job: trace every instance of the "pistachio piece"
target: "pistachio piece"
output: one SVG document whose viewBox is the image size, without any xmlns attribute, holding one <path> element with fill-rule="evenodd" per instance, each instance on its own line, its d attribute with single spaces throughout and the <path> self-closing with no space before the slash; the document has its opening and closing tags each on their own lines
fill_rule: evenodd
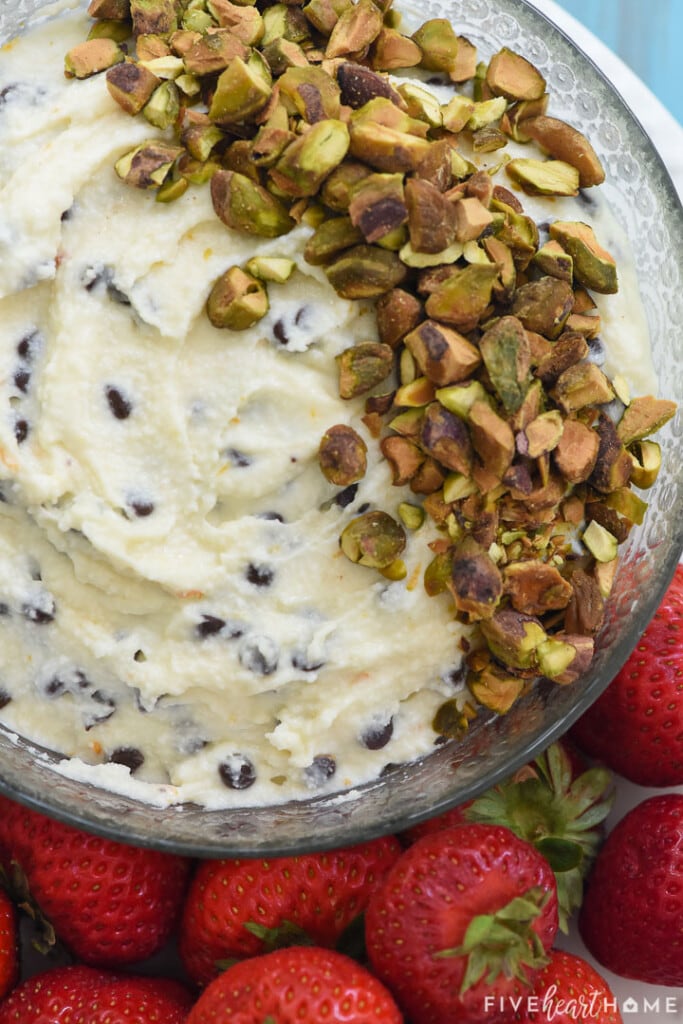
<svg viewBox="0 0 683 1024">
<path fill-rule="evenodd" d="M 478 239 L 491 225 L 493 221 L 493 216 L 483 203 L 476 197 L 466 197 L 458 200 L 453 204 L 453 208 L 455 223 L 455 237 L 458 242 L 464 243 Z"/>
<path fill-rule="evenodd" d="M 179 147 L 160 142 L 142 144 L 119 159 L 115 165 L 117 175 L 128 184 L 138 188 L 149 189 L 156 188 L 162 185 L 182 151 Z"/>
<path fill-rule="evenodd" d="M 522 694 L 525 687 L 525 682 L 523 678 L 506 673 L 504 669 L 492 662 L 478 672 L 469 674 L 468 685 L 473 696 L 482 706 L 494 711 L 499 714 L 505 714 Z"/>
<path fill-rule="evenodd" d="M 485 468 L 497 478 L 501 478 L 512 462 L 515 451 L 515 437 L 509 425 L 487 402 L 474 401 L 469 411 L 468 422 L 473 447 L 480 457 Z"/>
<path fill-rule="evenodd" d="M 130 21 L 106 20 L 100 20 L 93 24 L 86 39 L 90 40 L 103 38 L 110 39 L 117 43 L 122 43 L 129 39 L 132 33 L 132 26 Z"/>
<path fill-rule="evenodd" d="M 511 299 L 517 283 L 517 274 L 511 249 L 498 238 L 491 236 L 482 238 L 482 245 L 490 261 L 496 265 L 498 270 L 498 277 L 493 286 L 493 295 L 496 300 L 507 305 Z"/>
<path fill-rule="evenodd" d="M 468 614 L 474 620 L 486 620 L 493 616 L 502 596 L 503 590 L 503 581 L 499 570 L 488 554 L 484 550 L 472 537 L 467 537 L 454 548 L 449 588 L 454 598 L 457 610 Z"/>
<path fill-rule="evenodd" d="M 567 282 L 547 276 L 519 287 L 514 296 L 511 312 L 519 319 L 527 330 L 533 331 L 553 340 L 558 337 L 571 311 L 574 299 L 572 289 Z"/>
<path fill-rule="evenodd" d="M 426 309 L 428 316 L 466 332 L 474 328 L 490 303 L 493 284 L 498 275 L 497 267 L 490 265 L 479 265 L 473 264 L 461 270 L 454 268 L 444 282 L 436 287 L 427 300 Z"/>
<path fill-rule="evenodd" d="M 416 252 L 408 241 L 400 250 L 399 255 L 402 262 L 408 267 L 421 269 L 433 267 L 437 268 L 456 263 L 464 253 L 464 246 L 459 242 L 454 242 L 445 249 L 435 253 Z"/>
<path fill-rule="evenodd" d="M 472 443 L 467 428 L 460 418 L 451 413 L 437 402 L 433 402 L 427 407 L 422 425 L 420 438 L 423 449 L 430 454 L 446 468 L 470 476 L 473 456 Z"/>
<path fill-rule="evenodd" d="M 96 19 L 115 20 L 125 20 L 130 18 L 130 0 L 90 0 L 87 12 L 89 16 Z"/>
<path fill-rule="evenodd" d="M 340 543 L 342 551 L 351 562 L 372 568 L 387 569 L 400 555 L 406 547 L 406 536 L 403 527 L 384 511 L 371 511 L 352 520 L 341 534 Z"/>
<path fill-rule="evenodd" d="M 522 123 L 522 130 L 527 137 L 533 139 L 552 156 L 573 166 L 579 171 L 579 187 L 585 188 L 601 184 L 605 178 L 605 173 L 601 163 L 591 144 L 583 134 L 560 119 L 546 116 L 544 112 L 536 116 L 526 116 Z"/>
<path fill-rule="evenodd" d="M 475 107 L 475 102 L 467 96 L 457 94 L 451 98 L 449 102 L 441 107 L 441 111 L 443 127 L 452 132 L 457 133 L 463 130 L 474 113 Z"/>
<path fill-rule="evenodd" d="M 522 613 L 517 610 L 504 609 L 496 612 L 491 618 L 480 623 L 480 630 L 492 654 L 505 666 L 524 670 L 536 668 L 536 652 L 539 645 L 546 641 L 547 635 L 539 620 L 533 617 L 535 613 Z M 568 587 L 570 595 L 572 587 Z"/>
<path fill-rule="evenodd" d="M 628 485 L 633 465 L 631 457 L 619 440 L 615 427 L 609 416 L 601 412 L 594 427 L 599 437 L 599 448 L 595 467 L 589 479 L 590 484 L 598 491 L 605 494 L 611 493 L 621 487 Z"/>
<path fill-rule="evenodd" d="M 161 203 L 168 203 L 173 202 L 182 196 L 188 190 L 190 183 L 188 179 L 179 175 L 176 176 L 171 174 L 158 189 L 155 197 L 155 201 Z"/>
<path fill-rule="evenodd" d="M 125 57 L 124 53 L 119 46 L 113 39 L 105 38 L 94 38 L 86 41 L 75 46 L 66 54 L 64 64 L 64 73 L 67 78 L 74 78 L 83 79 L 108 69 L 114 65 L 124 61 Z"/>
<path fill-rule="evenodd" d="M 582 537 L 583 544 L 588 549 L 598 562 L 609 562 L 617 557 L 618 543 L 615 537 L 595 520 L 592 520 L 584 531 Z"/>
<path fill-rule="evenodd" d="M 283 284 L 289 279 L 296 268 L 296 263 L 291 259 L 284 257 L 257 256 L 250 259 L 246 265 L 247 272 L 262 281 Z"/>
<path fill-rule="evenodd" d="M 575 279 L 587 288 L 599 293 L 612 294 L 618 290 L 616 264 L 610 253 L 600 246 L 592 228 L 581 222 L 554 221 L 549 227 L 550 237 L 559 241 L 563 248 L 572 256 Z"/>
<path fill-rule="evenodd" d="M 372 174 L 363 178 L 353 193 L 349 206 L 349 214 L 352 222 L 361 232 L 368 243 L 376 242 L 401 226 L 407 220 L 408 212 L 404 195 L 403 174 Z"/>
<path fill-rule="evenodd" d="M 536 417 L 526 426 L 523 432 L 523 443 L 520 445 L 520 438 L 517 439 L 517 448 L 527 457 L 535 459 L 554 450 L 561 439 L 564 427 L 564 421 L 560 413 L 556 410 L 552 410 Z"/>
<path fill-rule="evenodd" d="M 153 73 L 163 79 L 175 79 L 181 75 L 185 70 L 184 62 L 182 58 L 169 54 L 154 57 L 150 59 L 139 60 L 140 65 Z"/>
<path fill-rule="evenodd" d="M 475 132 L 487 127 L 500 120 L 505 112 L 507 104 L 504 97 L 496 97 L 492 99 L 477 101 L 474 105 L 474 109 L 467 122 L 466 127 Z"/>
<path fill-rule="evenodd" d="M 406 275 L 406 268 L 394 253 L 371 246 L 358 245 L 348 251 L 326 268 L 326 275 L 338 294 L 344 298 L 374 298 L 389 291 L 402 283 Z"/>
<path fill-rule="evenodd" d="M 280 98 L 290 113 L 297 114 L 309 123 L 327 119 L 337 119 L 340 113 L 340 90 L 336 81 L 319 67 L 289 67 L 278 81 Z"/>
<path fill-rule="evenodd" d="M 438 189 L 428 181 L 418 178 L 413 178 L 406 181 L 405 192 L 410 239 L 410 244 L 413 252 L 435 254 L 446 250 L 456 239 L 458 220 L 456 209 L 457 204 L 450 203 Z"/>
<path fill-rule="evenodd" d="M 633 461 L 633 467 L 631 471 L 631 482 L 637 487 L 644 489 L 651 487 L 656 480 L 661 468 L 662 460 L 661 448 L 659 444 L 650 440 L 643 440 L 634 444 L 629 447 L 629 452 Z"/>
<path fill-rule="evenodd" d="M 207 314 L 213 326 L 238 331 L 248 329 L 265 316 L 269 307 L 267 293 L 262 283 L 235 265 L 226 271 L 213 285 L 207 303 Z"/>
<path fill-rule="evenodd" d="M 441 388 L 436 391 L 436 399 L 449 411 L 466 421 L 471 408 L 475 401 L 491 401 L 488 393 L 479 380 L 473 380 L 466 383 Z"/>
<path fill-rule="evenodd" d="M 435 558 L 430 562 L 425 571 L 424 578 L 424 584 L 426 592 L 430 596 L 436 596 L 447 591 L 450 582 L 452 570 L 452 550 L 437 554 Z"/>
<path fill-rule="evenodd" d="M 642 524 L 648 504 L 627 487 L 621 487 L 605 497 L 604 502 L 606 507 L 616 512 L 627 520 L 638 525 Z"/>
<path fill-rule="evenodd" d="M 106 74 L 106 84 L 111 97 L 130 115 L 137 115 L 146 104 L 154 91 L 160 83 L 159 78 L 138 64 L 128 61 L 118 63 L 109 69 Z"/>
<path fill-rule="evenodd" d="M 539 671 L 547 678 L 565 677 L 568 670 L 577 657 L 576 648 L 571 644 L 560 640 L 556 635 L 547 639 L 544 643 L 540 644 L 536 652 Z"/>
<path fill-rule="evenodd" d="M 504 590 L 509 597 L 513 608 L 520 612 L 531 615 L 544 615 L 549 611 L 567 608 L 573 594 L 572 587 L 561 575 L 556 567 L 533 559 L 528 560 L 510 563 L 503 568 Z"/>
<path fill-rule="evenodd" d="M 379 74 L 364 66 L 352 61 L 342 61 L 337 70 L 337 79 L 340 89 L 342 103 L 354 109 L 359 109 L 374 98 L 383 97 L 399 105 L 402 99 L 387 77 Z"/>
<path fill-rule="evenodd" d="M 554 388 L 552 394 L 554 398 L 566 413 L 572 413 L 591 405 L 606 404 L 614 399 L 614 392 L 607 378 L 595 364 L 582 362 L 571 366 L 560 375 Z"/>
<path fill-rule="evenodd" d="M 506 316 L 501 318 L 490 328 L 486 331 L 480 340 L 481 355 L 494 388 L 507 413 L 514 413 L 520 408 L 531 382 L 530 371 L 530 351 L 528 337 L 520 320 L 514 316 Z"/>
<path fill-rule="evenodd" d="M 565 616 L 565 628 L 568 632 L 588 636 L 598 633 L 604 619 L 605 602 L 596 579 L 581 569 L 576 569 L 571 574 L 569 581 L 573 590 L 573 596 Z"/>
<path fill-rule="evenodd" d="M 363 238 L 362 232 L 353 225 L 349 217 L 337 217 L 323 221 L 306 243 L 304 250 L 304 258 L 310 265 L 324 265 L 332 260 L 342 252 L 362 242 Z"/>
<path fill-rule="evenodd" d="M 544 355 L 539 359 L 534 373 L 543 383 L 547 387 L 554 383 L 566 369 L 584 359 L 589 354 L 589 348 L 583 335 L 577 332 L 565 330 L 546 355 Z"/>
<path fill-rule="evenodd" d="M 416 170 L 428 152 L 431 144 L 428 140 L 400 130 L 370 121 L 352 121 L 350 128 L 351 145 L 350 149 L 353 156 L 378 170 L 392 173 Z"/>
<path fill-rule="evenodd" d="M 558 632 L 549 640 L 549 648 L 544 648 L 542 644 L 538 652 L 539 660 L 539 665 L 547 676 L 560 685 L 567 685 L 574 682 L 588 671 L 594 654 L 594 642 L 591 637 L 562 632 Z M 566 645 L 574 649 L 574 656 L 564 669 L 560 668 L 566 661 L 568 652 L 564 651 Z M 563 645 L 562 650 L 554 645 Z"/>
<path fill-rule="evenodd" d="M 180 93 L 174 81 L 164 81 L 155 91 L 149 101 L 142 110 L 143 116 L 153 125 L 161 130 L 165 130 L 175 124 L 180 114 Z"/>
<path fill-rule="evenodd" d="M 166 41 L 160 36 L 155 34 L 142 34 L 136 36 L 136 51 L 138 63 L 146 63 L 151 61 L 168 57 L 173 55 L 170 47 Z"/>
<path fill-rule="evenodd" d="M 391 420 L 390 425 L 391 429 L 403 436 L 414 437 L 420 437 L 423 415 L 422 408 L 410 408 L 405 411 L 400 413 Z"/>
<path fill-rule="evenodd" d="M 658 399 L 650 395 L 634 398 L 627 407 L 617 426 L 617 435 L 622 443 L 627 446 L 657 431 L 674 416 L 677 410 L 677 404 L 668 400 Z"/>
<path fill-rule="evenodd" d="M 577 196 L 579 189 L 579 171 L 570 164 L 559 160 L 540 160 L 528 158 L 518 158 L 507 163 L 505 169 L 510 178 L 522 187 L 525 192 L 530 195 L 569 196 Z"/>
<path fill-rule="evenodd" d="M 495 233 L 498 240 L 508 246 L 512 254 L 514 264 L 517 270 L 525 270 L 536 252 L 539 241 L 539 233 L 535 222 L 529 217 L 516 211 L 511 205 L 496 198 L 496 192 L 501 187 L 494 188 L 494 197 L 491 203 L 491 211 L 503 213 L 503 223 L 495 227 Z"/>
<path fill-rule="evenodd" d="M 399 517 L 406 528 L 412 531 L 418 530 L 423 524 L 425 520 L 425 513 L 422 507 L 406 502 L 401 502 L 397 509 Z"/>
<path fill-rule="evenodd" d="M 133 30 L 136 37 L 143 35 L 167 35 L 178 29 L 177 4 L 172 0 L 131 0 L 130 7 L 133 24 Z"/>
<path fill-rule="evenodd" d="M 517 102 L 508 107 L 500 122 L 501 130 L 510 136 L 516 142 L 525 143 L 530 141 L 530 137 L 526 134 L 524 126 L 526 120 L 538 116 L 545 115 L 549 101 L 549 93 L 545 93 L 537 99 Z M 560 157 L 560 153 L 552 154 Z M 571 159 L 566 162 L 572 163 Z"/>
<path fill-rule="evenodd" d="M 347 127 L 342 121 L 331 119 L 318 121 L 287 146 L 279 160 L 270 171 L 270 175 L 278 190 L 287 195 L 295 197 L 312 196 L 316 194 L 325 178 L 344 158 L 349 148 L 349 135 Z"/>
<path fill-rule="evenodd" d="M 419 376 L 403 384 L 397 390 L 395 396 L 395 406 L 404 407 L 421 409 L 434 401 L 435 393 L 434 383 L 424 376 Z M 406 348 L 401 355 L 401 365 L 405 364 L 404 356 L 411 353 Z"/>
<path fill-rule="evenodd" d="M 220 29 L 200 37 L 184 54 L 184 64 L 186 72 L 199 76 L 217 74 L 225 70 L 232 61 L 238 57 L 243 61 L 249 57 L 249 49 L 240 39 L 227 29 Z"/>
<path fill-rule="evenodd" d="M 325 52 L 326 58 L 331 58 L 352 55 L 365 55 L 370 47 L 381 31 L 383 24 L 382 10 L 371 0 L 358 0 L 353 6 L 344 10 L 333 27 Z"/>
<path fill-rule="evenodd" d="M 206 125 L 190 125 L 181 132 L 181 141 L 192 158 L 201 162 L 208 160 L 215 146 L 225 138 L 224 133 L 216 126 L 210 123 Z"/>
<path fill-rule="evenodd" d="M 422 52 L 419 46 L 414 41 L 397 30 L 385 25 L 380 31 L 373 44 L 371 52 L 371 64 L 374 69 L 380 71 L 389 71 L 413 67 L 419 64 L 422 59 Z"/>
<path fill-rule="evenodd" d="M 321 471 L 327 480 L 334 485 L 344 487 L 359 481 L 365 475 L 367 467 L 367 446 L 358 433 L 349 426 L 341 424 L 328 429 L 321 440 L 318 455 Z"/>
<path fill-rule="evenodd" d="M 375 308 L 379 337 L 382 342 L 395 348 L 408 332 L 414 329 L 423 317 L 422 303 L 408 291 L 396 288 L 380 297 L 377 301 Z"/>
<path fill-rule="evenodd" d="M 544 94 L 546 85 L 545 80 L 535 67 L 527 59 L 504 46 L 500 51 L 491 58 L 486 73 L 486 83 L 491 91 L 496 96 L 503 96 L 509 100 L 534 100 L 539 98 Z"/>
<path fill-rule="evenodd" d="M 479 350 L 465 338 L 453 330 L 433 320 L 426 320 L 405 336 L 404 341 L 423 374 L 440 387 L 466 379 L 475 371 L 481 360 Z"/>
<path fill-rule="evenodd" d="M 216 214 L 228 227 L 258 236 L 274 238 L 287 233 L 293 228 L 293 222 L 280 202 L 265 189 L 245 176 L 236 172 L 220 170 L 211 177 L 211 197 Z"/>
<path fill-rule="evenodd" d="M 324 36 L 330 35 L 341 15 L 352 8 L 353 0 L 310 0 L 303 8 L 303 12 L 308 21 Z"/>
<path fill-rule="evenodd" d="M 332 171 L 322 186 L 321 199 L 326 206 L 337 212 L 347 212 L 357 185 L 366 177 L 373 172 L 364 164 L 353 160 L 346 159 L 342 164 Z"/>
<path fill-rule="evenodd" d="M 426 122 L 433 128 L 440 128 L 442 124 L 441 106 L 437 97 L 427 89 L 412 82 L 400 84 L 398 91 L 410 116 Z"/>
<path fill-rule="evenodd" d="M 219 77 L 209 110 L 209 116 L 212 121 L 220 125 L 229 125 L 251 118 L 265 107 L 271 96 L 271 79 L 265 62 L 257 51 L 253 51 L 251 56 L 246 63 L 239 56 L 235 56 Z"/>
<path fill-rule="evenodd" d="M 459 43 L 458 38 L 450 22 L 444 18 L 438 18 L 425 21 L 412 36 L 413 41 L 419 46 L 422 52 L 422 59 L 419 65 L 428 70 L 450 74 L 456 66 Z"/>
<path fill-rule="evenodd" d="M 551 276 L 566 281 L 571 284 L 573 280 L 573 259 L 556 240 L 550 240 L 540 247 L 534 256 L 532 262 L 544 275 Z"/>
<path fill-rule="evenodd" d="M 342 399 L 348 400 L 366 393 L 383 381 L 391 374 L 394 364 L 393 351 L 389 346 L 374 342 L 361 342 L 348 348 L 336 357 L 339 373 L 339 392 Z"/>
<path fill-rule="evenodd" d="M 380 448 L 383 455 L 390 465 L 392 472 L 392 482 L 394 486 L 402 486 L 408 483 L 416 474 L 426 457 L 417 444 L 408 438 L 401 436 L 392 435 L 381 439 Z"/>
<path fill-rule="evenodd" d="M 282 38 L 297 43 L 302 43 L 310 39 L 309 25 L 300 9 L 295 6 L 282 3 L 276 3 L 265 8 L 262 14 L 263 32 L 260 44 L 265 47 L 277 39 Z"/>
<path fill-rule="evenodd" d="M 471 478 L 459 473 L 452 473 L 447 476 L 443 486 L 443 499 L 448 504 L 458 501 L 478 492 L 477 484 Z"/>
<path fill-rule="evenodd" d="M 191 31 L 195 31 L 201 34 L 205 32 L 210 28 L 215 27 L 215 21 L 208 12 L 198 9 L 188 9 L 182 16 L 181 23 L 184 30 Z"/>
</svg>

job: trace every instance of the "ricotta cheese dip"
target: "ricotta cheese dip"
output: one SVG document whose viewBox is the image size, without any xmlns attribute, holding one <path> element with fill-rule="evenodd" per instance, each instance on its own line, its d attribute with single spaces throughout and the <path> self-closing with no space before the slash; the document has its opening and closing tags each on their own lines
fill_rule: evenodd
<svg viewBox="0 0 683 1024">
<path fill-rule="evenodd" d="M 358 340 L 377 340 L 371 306 L 342 299 L 301 253 L 312 228 L 302 225 L 278 240 L 259 240 L 228 230 L 215 218 L 208 187 L 192 188 L 169 206 L 121 183 L 113 170 L 117 158 L 151 136 L 147 122 L 129 117 L 113 102 L 100 75 L 77 83 L 64 79 L 64 54 L 87 35 L 85 13 L 76 11 L 38 25 L 0 50 L 0 712 L 5 727 L 64 757 L 63 771 L 154 802 L 196 802 L 211 808 L 243 804 L 269 804 L 343 790 L 377 777 L 386 766 L 427 754 L 438 739 L 430 723 L 445 699 L 467 699 L 461 664 L 466 628 L 454 620 L 449 600 L 429 598 L 421 581 L 437 531 L 428 523 L 408 536 L 405 580 L 393 582 L 347 560 L 339 550 L 339 534 L 352 518 L 372 507 L 394 512 L 401 501 L 416 499 L 408 488 L 392 487 L 390 469 L 361 420 L 364 400 L 340 400 L 335 356 Z M 588 206 L 578 200 L 552 200 L 552 217 L 589 220 L 618 262 L 623 285 L 618 295 L 599 298 L 606 355 L 641 393 L 652 387 L 646 332 L 620 231 L 593 195 Z M 255 255 L 290 256 L 298 267 L 286 285 L 269 284 L 270 312 L 255 327 L 238 333 L 212 327 L 204 311 L 210 285 L 225 269 Z M 318 445 L 327 427 L 350 423 L 368 444 L 368 472 L 360 483 L 340 490 L 326 481 L 318 464 Z"/>
</svg>

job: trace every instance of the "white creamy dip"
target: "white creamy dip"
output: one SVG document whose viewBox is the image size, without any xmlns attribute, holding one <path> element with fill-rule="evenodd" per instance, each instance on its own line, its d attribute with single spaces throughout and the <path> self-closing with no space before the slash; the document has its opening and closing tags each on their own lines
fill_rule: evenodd
<svg viewBox="0 0 683 1024">
<path fill-rule="evenodd" d="M 343 300 L 300 254 L 311 229 L 303 226 L 276 240 L 258 240 L 227 230 L 214 215 L 208 187 L 194 187 L 169 206 L 121 183 L 113 170 L 117 158 L 151 135 L 148 122 L 127 116 L 111 99 L 101 75 L 78 83 L 63 77 L 63 54 L 88 34 L 83 12 L 42 24 L 0 51 L 0 633 L 1 719 L 9 729 L 65 756 L 65 772 L 154 801 L 201 803 L 210 807 L 276 802 L 340 790 L 376 777 L 385 766 L 427 754 L 437 739 L 430 722 L 441 703 L 464 692 L 460 668 L 463 627 L 455 621 L 448 598 L 428 598 L 421 580 L 436 532 L 429 524 L 408 536 L 406 579 L 395 583 L 350 562 L 339 551 L 339 532 L 361 510 L 380 507 L 394 516 L 399 502 L 416 499 L 409 489 L 392 487 L 390 469 L 361 421 L 364 400 L 340 401 L 335 356 L 356 341 L 377 339 L 371 307 Z M 639 393 L 652 388 L 647 338 L 632 279 L 625 283 L 625 241 L 597 198 L 588 206 L 578 201 L 523 202 L 536 219 L 590 219 L 602 243 L 617 257 L 623 286 L 619 295 L 599 298 L 608 373 L 615 364 Z M 214 329 L 203 312 L 211 284 L 224 270 L 257 254 L 291 256 L 299 268 L 285 285 L 269 285 L 270 313 L 257 326 L 240 333 Z M 318 445 L 327 427 L 351 423 L 369 445 L 368 473 L 358 485 L 342 491 L 325 481 L 317 461 Z"/>
</svg>

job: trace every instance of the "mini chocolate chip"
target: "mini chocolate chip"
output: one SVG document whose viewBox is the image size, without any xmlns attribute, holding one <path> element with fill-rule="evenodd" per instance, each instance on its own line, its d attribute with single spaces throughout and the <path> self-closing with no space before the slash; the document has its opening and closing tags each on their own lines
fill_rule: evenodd
<svg viewBox="0 0 683 1024">
<path fill-rule="evenodd" d="M 360 506 L 357 511 L 359 515 L 363 515 L 370 510 L 370 505 L 367 501 Z"/>
<path fill-rule="evenodd" d="M 0 602 L 0 616 L 5 616 L 9 615 L 10 611 L 9 605 L 3 602 Z"/>
<path fill-rule="evenodd" d="M 308 307 L 304 306 L 297 311 L 294 320 L 295 325 L 300 326 L 307 316 L 308 312 Z"/>
<path fill-rule="evenodd" d="M 465 683 L 468 672 L 466 664 L 464 662 L 459 665 L 453 667 L 445 672 L 442 677 L 444 681 L 455 688 L 459 688 Z"/>
<path fill-rule="evenodd" d="M 12 700 L 11 696 L 4 688 L 0 687 L 0 709 L 6 707 Z"/>
<path fill-rule="evenodd" d="M 18 369 L 14 375 L 14 383 L 17 389 L 26 395 L 31 376 L 30 371 L 23 369 Z"/>
<path fill-rule="evenodd" d="M 355 500 L 358 489 L 358 484 L 355 483 L 348 486 L 336 494 L 334 501 L 337 506 L 343 509 L 347 507 Z"/>
<path fill-rule="evenodd" d="M 60 219 L 62 223 L 66 222 L 70 220 L 73 214 L 73 209 L 74 209 L 73 205 L 62 212 Z"/>
<path fill-rule="evenodd" d="M 140 499 L 130 501 L 129 506 L 138 518 L 143 518 L 147 517 L 153 513 L 155 509 L 154 503 Z"/>
<path fill-rule="evenodd" d="M 17 83 L 11 83 L 0 90 L 0 105 L 4 105 L 14 93 L 20 91 L 20 85 Z"/>
<path fill-rule="evenodd" d="M 579 201 L 589 208 L 593 208 L 595 206 L 595 202 L 594 197 L 589 194 L 586 190 L 580 188 L 578 195 Z"/>
<path fill-rule="evenodd" d="M 393 736 L 393 718 L 384 724 L 376 725 L 371 726 L 363 732 L 360 738 L 361 744 L 370 750 L 377 750 L 381 749 L 387 745 Z"/>
<path fill-rule="evenodd" d="M 21 339 L 17 345 L 17 352 L 20 358 L 28 362 L 32 360 L 40 343 L 41 338 L 39 332 L 35 330 L 28 333 Z"/>
<path fill-rule="evenodd" d="M 231 449 L 226 453 L 232 465 L 238 468 L 245 468 L 251 465 L 252 461 L 250 457 L 236 449 Z"/>
<path fill-rule="evenodd" d="M 323 784 L 335 774 L 337 767 L 336 761 L 332 756 L 326 755 L 317 755 L 311 764 L 305 770 L 306 777 L 312 783 L 317 786 Z"/>
<path fill-rule="evenodd" d="M 283 515 L 275 511 L 265 511 L 267 512 L 259 513 L 257 517 L 266 520 L 272 521 L 276 521 L 281 523 L 285 523 L 286 521 Z"/>
<path fill-rule="evenodd" d="M 203 614 L 201 622 L 196 625 L 195 630 L 200 637 L 204 638 L 215 635 L 221 631 L 226 624 L 223 619 L 207 614 Z"/>
<path fill-rule="evenodd" d="M 598 366 L 604 365 L 605 359 L 605 351 L 603 343 L 599 337 L 587 339 L 589 350 L 588 360 Z"/>
<path fill-rule="evenodd" d="M 141 767 L 145 760 L 144 754 L 138 748 L 132 747 L 117 747 L 111 754 L 108 759 L 110 763 L 120 764 L 130 769 L 130 773 L 133 774 Z"/>
<path fill-rule="evenodd" d="M 20 419 L 15 422 L 14 428 L 14 432 L 17 444 L 22 444 L 28 436 L 30 428 L 28 422 L 24 419 Z"/>
<path fill-rule="evenodd" d="M 325 664 L 323 660 L 317 661 L 309 657 L 306 651 L 300 650 L 292 652 L 291 660 L 292 666 L 299 671 L 306 672 L 312 672 L 320 670 Z"/>
<path fill-rule="evenodd" d="M 105 392 L 109 407 L 113 415 L 120 420 L 126 420 L 131 414 L 133 407 L 131 403 L 118 388 L 111 386 L 107 386 Z"/>
<path fill-rule="evenodd" d="M 273 328 L 273 333 L 277 341 L 284 346 L 285 346 L 289 343 L 290 339 L 286 331 L 284 322 L 282 319 L 278 319 Z"/>
<path fill-rule="evenodd" d="M 99 266 L 89 266 L 85 268 L 81 275 L 81 282 L 86 291 L 91 292 L 95 290 L 101 282 L 108 282 L 111 278 L 111 271 L 106 268 Z"/>
<path fill-rule="evenodd" d="M 94 704 L 101 706 L 101 710 L 94 708 L 84 717 L 84 727 L 87 732 L 96 725 L 106 721 L 113 716 L 116 710 L 116 702 L 110 697 L 98 690 L 91 695 L 91 699 Z"/>
<path fill-rule="evenodd" d="M 257 587 L 265 588 L 270 586 L 273 582 L 275 575 L 274 570 L 267 565 L 250 563 L 246 571 L 246 577 L 249 583 Z"/>
<path fill-rule="evenodd" d="M 56 611 L 54 602 L 51 598 L 45 608 L 29 604 L 22 605 L 22 613 L 27 620 L 35 624 L 41 625 L 50 623 L 54 620 Z"/>
<path fill-rule="evenodd" d="M 49 698 L 57 697 L 63 694 L 66 690 L 66 685 L 64 681 L 56 675 L 50 680 L 45 688 L 45 695 Z"/>
<path fill-rule="evenodd" d="M 240 663 L 247 669 L 257 675 L 267 676 L 272 674 L 276 671 L 279 661 L 279 648 L 273 639 L 267 636 L 253 636 L 246 639 L 240 648 L 239 657 Z"/>
<path fill-rule="evenodd" d="M 142 663 L 146 662 L 147 658 L 144 651 L 142 649 L 138 649 L 134 654 L 134 660 L 138 663 Z"/>
<path fill-rule="evenodd" d="M 236 754 L 222 762 L 218 766 L 218 771 L 222 782 L 230 789 L 241 790 L 251 787 L 256 781 L 256 770 L 252 762 L 242 754 Z"/>
<path fill-rule="evenodd" d="M 115 285 L 112 280 L 107 280 L 107 294 L 112 301 L 124 306 L 131 306 L 131 301 L 127 294 Z"/>
</svg>

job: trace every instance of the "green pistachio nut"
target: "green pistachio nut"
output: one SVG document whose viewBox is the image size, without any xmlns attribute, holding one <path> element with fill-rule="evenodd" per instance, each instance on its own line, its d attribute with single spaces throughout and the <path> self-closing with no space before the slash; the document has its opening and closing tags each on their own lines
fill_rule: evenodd
<svg viewBox="0 0 683 1024">
<path fill-rule="evenodd" d="M 444 18 L 426 20 L 412 36 L 413 41 L 420 47 L 422 54 L 421 67 L 432 71 L 450 73 L 456 65 L 459 43 L 457 35 L 449 21 Z"/>
<path fill-rule="evenodd" d="M 245 330 L 251 327 L 266 315 L 269 307 L 267 292 L 263 283 L 237 266 L 232 266 L 214 283 L 207 302 L 207 313 L 210 321 L 216 328 L 225 328 L 235 331 Z"/>
<path fill-rule="evenodd" d="M 333 119 L 325 119 L 317 122 L 287 147 L 275 166 L 270 171 L 271 178 L 281 191 L 296 198 L 316 195 L 325 179 L 343 160 L 349 148 L 349 134 L 346 125 L 341 121 Z"/>
<path fill-rule="evenodd" d="M 142 144 L 126 154 L 118 160 L 115 166 L 116 172 L 121 179 L 131 186 L 143 189 L 153 189 L 161 186 L 172 169 L 176 161 L 183 151 L 178 147 L 160 142 Z"/>
<path fill-rule="evenodd" d="M 238 172 L 220 170 L 211 177 L 211 194 L 215 212 L 227 227 L 262 237 L 278 237 L 289 232 L 295 225 L 284 206 L 264 188 Z"/>
<path fill-rule="evenodd" d="M 169 80 L 164 82 L 156 89 L 151 98 L 142 111 L 144 117 L 153 125 L 162 130 L 166 130 L 175 124 L 180 114 L 180 94 L 175 82 Z"/>
<path fill-rule="evenodd" d="M 262 57 L 255 51 L 246 63 L 239 57 L 235 57 L 219 77 L 209 111 L 210 120 L 220 125 L 231 125 L 251 118 L 262 110 L 270 100 L 272 89 L 270 73 Z"/>
<path fill-rule="evenodd" d="M 336 357 L 339 373 L 339 387 L 340 397 L 347 400 L 366 393 L 386 379 L 391 374 L 394 363 L 393 350 L 386 344 L 375 342 L 361 342 L 348 348 Z"/>
<path fill-rule="evenodd" d="M 77 45 L 66 54 L 64 64 L 65 77 L 83 79 L 108 69 L 124 60 L 125 56 L 118 44 L 113 39 L 105 38 L 95 38 Z"/>
<path fill-rule="evenodd" d="M 356 299 L 377 297 L 397 286 L 406 278 L 406 268 L 395 253 L 373 246 L 359 245 L 346 252 L 326 268 L 326 275 L 338 294 L 345 298 Z"/>
<path fill-rule="evenodd" d="M 371 511 L 351 521 L 342 533 L 340 540 L 341 549 L 348 559 L 357 564 L 382 570 L 391 566 L 406 548 L 406 535 L 402 526 L 384 511 Z"/>
</svg>

